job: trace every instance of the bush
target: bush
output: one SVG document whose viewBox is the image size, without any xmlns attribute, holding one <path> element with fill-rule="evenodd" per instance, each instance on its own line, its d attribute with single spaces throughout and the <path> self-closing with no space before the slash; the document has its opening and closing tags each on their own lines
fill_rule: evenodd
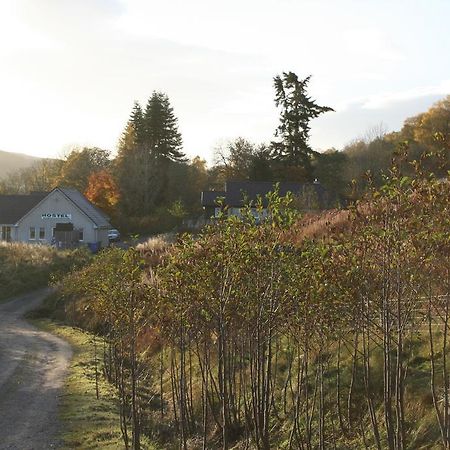
<svg viewBox="0 0 450 450">
<path fill-rule="evenodd" d="M 117 226 L 122 232 L 132 234 L 136 233 L 146 235 L 165 233 L 172 230 L 181 224 L 182 219 L 171 214 L 167 208 L 157 208 L 153 214 L 141 217 L 129 217 L 119 216 L 116 221 Z"/>
</svg>

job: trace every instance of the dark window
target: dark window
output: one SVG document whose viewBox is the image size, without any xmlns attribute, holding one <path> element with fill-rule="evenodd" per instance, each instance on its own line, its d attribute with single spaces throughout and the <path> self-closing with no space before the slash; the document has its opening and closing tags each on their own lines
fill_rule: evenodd
<svg viewBox="0 0 450 450">
<path fill-rule="evenodd" d="M 29 238 L 31 240 L 35 240 L 36 238 L 36 228 L 34 227 L 30 227 Z"/>
<path fill-rule="evenodd" d="M 81 229 L 79 229 L 79 241 L 83 241 L 84 239 L 84 231 L 81 227 Z"/>
<path fill-rule="evenodd" d="M 40 240 L 44 240 L 45 238 L 45 229 L 44 227 L 40 227 L 39 232 L 39 238 Z"/>
<path fill-rule="evenodd" d="M 8 242 L 11 241 L 11 227 L 7 226 L 2 226 L 1 230 L 0 239 Z"/>
</svg>

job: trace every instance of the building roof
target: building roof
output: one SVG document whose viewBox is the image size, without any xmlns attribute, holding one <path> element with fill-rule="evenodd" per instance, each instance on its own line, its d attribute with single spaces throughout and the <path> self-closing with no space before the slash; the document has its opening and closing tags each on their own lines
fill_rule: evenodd
<svg viewBox="0 0 450 450">
<path fill-rule="evenodd" d="M 96 226 L 100 228 L 111 228 L 109 221 L 109 217 L 98 208 L 93 205 L 88 199 L 77 190 L 73 189 L 65 188 L 55 188 L 60 191 L 82 211 L 85 215 L 89 217 Z"/>
<path fill-rule="evenodd" d="M 235 207 L 239 207 L 250 202 L 254 203 L 261 197 L 265 207 L 267 203 L 266 195 L 270 192 L 273 192 L 276 188 L 276 183 L 270 182 L 256 182 L 246 181 L 242 182 L 236 181 L 226 182 L 226 203 L 230 206 Z M 281 182 L 278 187 L 280 196 L 286 196 L 288 192 L 298 196 L 303 190 L 305 185 L 300 183 L 290 182 Z"/>
<path fill-rule="evenodd" d="M 47 193 L 33 193 L 26 195 L 0 195 L 0 224 L 7 225 L 14 225 L 28 212 L 33 208 L 49 194 Z"/>
<path fill-rule="evenodd" d="M 0 224 L 7 225 L 13 225 L 17 223 L 43 200 L 51 193 L 45 192 L 33 193 L 26 195 L 0 195 Z M 78 191 L 74 189 L 57 187 L 51 192 L 59 191 L 95 224 L 99 228 L 111 228 L 109 221 L 109 217 L 96 207 L 83 195 Z"/>
<path fill-rule="evenodd" d="M 274 182 L 244 181 L 230 181 L 225 184 L 225 191 L 207 191 L 203 192 L 201 197 L 202 205 L 207 207 L 216 206 L 218 197 L 225 197 L 224 203 L 229 207 L 241 207 L 251 202 L 254 204 L 260 196 L 264 207 L 268 206 L 267 194 L 274 191 L 278 184 L 278 194 L 283 197 L 289 192 L 295 195 L 302 195 L 307 188 L 313 189 L 317 195 L 320 203 L 324 193 L 324 187 L 318 183 L 308 183 L 306 184 L 294 182 L 282 182 L 278 183 Z"/>
<path fill-rule="evenodd" d="M 225 191 L 204 191 L 202 192 L 201 193 L 201 204 L 204 206 L 217 206 L 217 202 L 219 198 L 223 198 L 227 196 Z"/>
</svg>

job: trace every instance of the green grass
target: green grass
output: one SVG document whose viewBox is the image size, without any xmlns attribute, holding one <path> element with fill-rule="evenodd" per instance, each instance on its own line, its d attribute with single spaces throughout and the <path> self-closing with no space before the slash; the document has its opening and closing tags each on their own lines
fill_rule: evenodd
<svg viewBox="0 0 450 450">
<path fill-rule="evenodd" d="M 94 347 L 91 335 L 78 329 L 58 324 L 47 319 L 41 319 L 33 322 L 40 327 L 62 338 L 71 344 L 73 351 L 73 356 L 65 383 L 60 407 L 61 433 L 61 438 L 63 442 L 63 449 L 103 449 L 108 450 L 124 448 L 119 427 L 119 418 L 114 389 L 99 373 L 99 399 L 96 398 L 95 379 L 95 370 Z"/>
<path fill-rule="evenodd" d="M 115 390 L 100 376 L 100 401 L 95 396 L 94 356 L 92 340 L 92 334 L 44 319 L 38 322 L 46 329 L 67 340 L 74 347 L 74 355 L 62 400 L 61 414 L 63 429 L 64 448 L 99 449 L 123 448 L 119 427 L 118 409 L 115 399 Z M 407 412 L 406 417 L 409 448 L 428 450 L 441 448 L 438 428 L 429 390 L 430 361 L 426 335 L 413 337 L 405 342 L 405 347 L 409 349 L 408 366 L 408 376 L 406 381 L 405 398 Z M 162 443 L 159 448 L 170 449 L 178 448 L 177 435 L 173 426 L 173 418 L 170 412 L 161 420 L 158 401 L 145 410 L 146 433 L 151 439 Z M 377 414 L 382 422 L 382 353 L 379 349 L 373 351 L 371 360 L 373 389 L 377 399 Z M 48 297 L 42 308 L 34 313 L 34 317 L 59 317 L 64 311 L 64 304 L 59 301 L 56 293 Z M 341 379 L 344 399 L 346 387 L 350 381 L 352 361 L 351 353 L 342 352 Z M 365 406 L 363 395 L 362 367 L 358 364 L 358 374 L 355 385 L 354 400 L 356 406 L 360 398 L 363 413 Z M 194 379 L 193 388 L 195 402 L 198 406 L 201 393 L 200 371 L 194 357 L 193 366 Z M 363 448 L 360 436 L 342 437 L 337 448 Z M 274 442 L 278 443 L 277 448 L 288 448 L 284 444 L 291 425 L 286 422 L 274 435 Z M 280 354 L 278 362 L 280 370 L 278 392 L 282 389 L 288 365 L 285 354 Z M 171 398 L 170 394 L 171 382 L 169 370 L 165 370 L 163 380 L 166 403 L 170 411 Z M 333 393 L 336 385 L 336 372 L 333 368 L 325 375 L 325 386 L 327 391 Z M 156 369 L 159 365 L 159 353 L 157 349 L 151 356 L 147 354 L 149 367 Z M 155 377 L 147 386 L 150 392 L 159 392 L 159 378 Z M 155 449 L 159 447 L 152 445 L 144 435 L 142 449 Z M 197 448 L 198 435 L 189 442 L 189 448 Z M 166 353 L 164 368 L 168 368 L 170 364 L 169 355 Z M 441 369 L 441 359 L 436 362 L 438 373 Z M 338 350 L 332 345 L 329 350 L 332 355 Z M 244 443 L 236 442 L 236 448 L 244 448 Z M 436 342 L 441 338 L 439 333 L 435 333 Z M 210 441 L 211 448 L 215 448 L 215 443 Z M 355 409 L 354 413 L 357 415 L 361 412 Z"/>
<path fill-rule="evenodd" d="M 60 437 L 63 443 L 62 450 L 76 449 L 98 449 L 111 450 L 124 448 L 119 425 L 119 412 L 115 389 L 104 378 L 101 372 L 101 355 L 102 349 L 100 339 L 97 345 L 99 368 L 99 399 L 96 398 L 95 377 L 95 356 L 93 340 L 93 335 L 79 329 L 57 323 L 48 319 L 31 319 L 35 325 L 67 341 L 72 346 L 73 356 L 69 368 L 69 372 L 65 382 L 60 404 L 60 412 L 61 428 Z M 142 436 L 142 449 L 155 450 L 159 448 Z"/>
</svg>

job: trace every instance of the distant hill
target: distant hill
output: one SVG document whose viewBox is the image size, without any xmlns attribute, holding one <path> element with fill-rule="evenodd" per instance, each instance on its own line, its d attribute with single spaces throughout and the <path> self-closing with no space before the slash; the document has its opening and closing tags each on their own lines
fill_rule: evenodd
<svg viewBox="0 0 450 450">
<path fill-rule="evenodd" d="M 19 153 L 8 152 L 0 150 L 0 178 L 6 177 L 6 175 L 19 169 L 26 168 L 30 166 L 41 158 L 31 156 Z"/>
</svg>

